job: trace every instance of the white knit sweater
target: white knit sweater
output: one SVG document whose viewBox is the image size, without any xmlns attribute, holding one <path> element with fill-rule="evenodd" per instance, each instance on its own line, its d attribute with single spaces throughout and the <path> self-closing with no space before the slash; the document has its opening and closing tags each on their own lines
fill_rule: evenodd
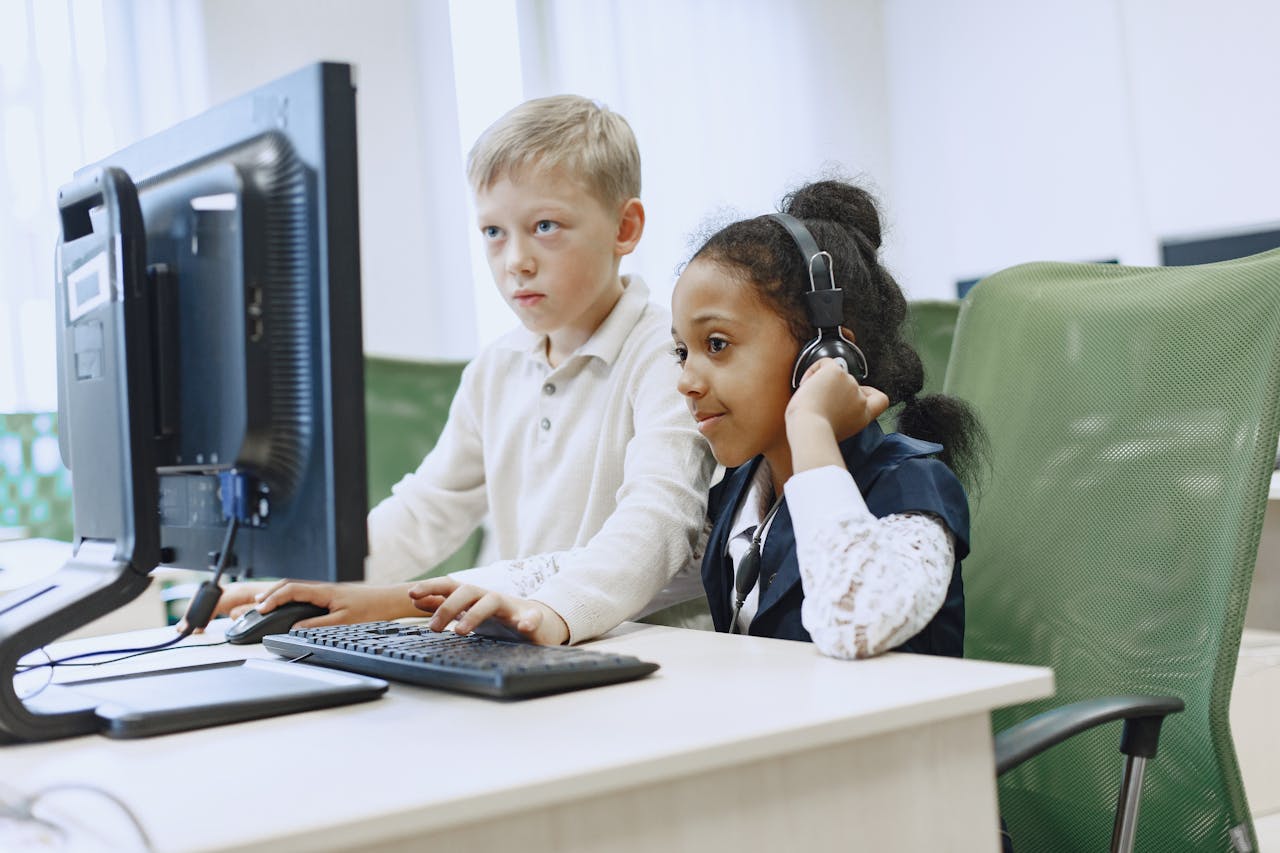
<svg viewBox="0 0 1280 853">
<path fill-rule="evenodd" d="M 701 594 L 697 562 L 712 458 L 676 388 L 678 369 L 670 353 L 670 314 L 650 302 L 643 280 L 624 276 L 625 292 L 595 334 L 555 369 L 546 361 L 545 337 L 518 328 L 490 346 L 466 367 L 440 440 L 416 471 L 405 477 L 369 515 L 370 554 L 364 571 L 372 582 L 404 581 L 423 573 L 453 552 L 488 511 L 498 562 L 453 574 L 458 580 L 543 602 L 565 618 L 572 643 L 596 636 L 628 618 Z"/>
</svg>

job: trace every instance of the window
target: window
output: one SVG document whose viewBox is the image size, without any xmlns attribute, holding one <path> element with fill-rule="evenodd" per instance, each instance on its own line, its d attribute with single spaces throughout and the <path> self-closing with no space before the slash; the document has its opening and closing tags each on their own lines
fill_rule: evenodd
<svg viewBox="0 0 1280 853">
<path fill-rule="evenodd" d="M 204 107 L 203 54 L 199 47 L 199 6 L 189 3 L 164 3 L 145 0 L 105 3 L 101 0 L 20 0 L 0 4 L 0 197 L 6 201 L 0 208 L 0 412 L 50 411 L 56 408 L 53 255 L 57 232 L 56 193 L 77 168 L 117 150 L 150 130 L 169 124 Z"/>
</svg>

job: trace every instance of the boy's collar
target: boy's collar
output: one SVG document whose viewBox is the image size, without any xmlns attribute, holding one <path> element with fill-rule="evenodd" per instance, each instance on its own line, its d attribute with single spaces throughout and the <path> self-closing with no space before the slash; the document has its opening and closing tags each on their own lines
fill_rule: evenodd
<svg viewBox="0 0 1280 853">
<path fill-rule="evenodd" d="M 612 364 L 618 356 L 627 338 L 638 321 L 648 302 L 649 290 L 639 275 L 625 275 L 621 277 L 624 289 L 616 304 L 592 335 L 570 357 L 598 357 L 607 364 Z M 545 358 L 547 338 L 546 334 L 538 334 L 520 326 L 500 338 L 496 345 L 511 350 Z"/>
</svg>

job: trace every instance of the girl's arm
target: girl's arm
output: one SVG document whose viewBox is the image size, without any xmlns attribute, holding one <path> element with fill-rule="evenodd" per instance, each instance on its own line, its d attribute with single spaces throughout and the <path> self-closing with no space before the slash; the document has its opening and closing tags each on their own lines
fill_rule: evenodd
<svg viewBox="0 0 1280 853">
<path fill-rule="evenodd" d="M 822 653 L 842 659 L 863 658 L 883 653 L 910 639 L 927 625 L 944 602 L 954 563 L 954 540 L 949 530 L 932 515 L 921 513 L 895 514 L 878 519 L 868 510 L 849 472 L 841 465 L 813 469 L 792 477 L 785 486 L 797 543 L 797 557 L 805 596 L 801 614 L 803 624 Z"/>
<path fill-rule="evenodd" d="M 827 358 L 810 367 L 786 411 L 786 427 L 793 472 L 785 487 L 797 544 L 797 556 L 805 595 L 801 621 L 822 653 L 838 658 L 861 658 L 879 654 L 905 642 L 925 627 L 944 602 L 954 562 L 954 540 L 949 530 L 933 516 L 923 513 L 895 514 L 878 519 L 869 511 L 841 456 L 838 441 L 862 430 L 888 406 L 888 398 L 879 390 L 861 385 Z"/>
</svg>

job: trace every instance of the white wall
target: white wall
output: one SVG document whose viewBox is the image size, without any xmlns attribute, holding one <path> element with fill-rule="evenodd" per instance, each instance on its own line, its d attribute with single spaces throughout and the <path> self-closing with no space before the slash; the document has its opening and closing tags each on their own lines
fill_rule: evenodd
<svg viewBox="0 0 1280 853">
<path fill-rule="evenodd" d="M 957 279 L 979 276 L 1022 261 L 1119 259 L 1126 263 L 1157 263 L 1159 238 L 1280 220 L 1280 174 L 1275 155 L 1280 138 L 1280 108 L 1274 85 L 1280 78 L 1280 5 L 1264 0 L 1228 0 L 1212 4 L 1190 0 L 1084 0 L 1053 4 L 982 0 L 951 4 L 921 0 L 895 0 L 884 4 L 892 184 L 899 279 L 914 297 L 950 297 Z"/>
<path fill-rule="evenodd" d="M 364 340 L 366 352 L 409 357 L 468 357 L 474 353 L 476 323 L 467 242 L 468 223 L 458 201 L 466 197 L 450 51 L 448 5 L 441 2 L 420 3 L 404 0 L 355 3 L 348 0 L 205 0 L 204 7 L 211 102 L 218 103 L 319 59 L 349 62 L 356 66 Z"/>
<path fill-rule="evenodd" d="M 640 247 L 622 268 L 645 275 L 655 300 L 667 305 L 678 267 L 692 253 L 690 243 L 709 221 L 773 211 L 782 194 L 834 165 L 884 191 L 889 167 L 888 130 L 879 0 L 834 2 L 819 0 L 651 0 L 642 4 L 620 0 L 560 0 L 530 4 L 524 26 L 538 34 L 524 49 L 542 56 L 525 70 L 527 97 L 570 91 L 594 97 L 627 117 L 640 145 L 648 223 Z"/>
<path fill-rule="evenodd" d="M 462 158 L 476 132 L 475 101 L 465 100 L 462 133 L 453 74 L 488 68 L 491 81 L 484 106 L 490 120 L 522 98 L 570 90 L 598 98 L 629 117 L 641 145 L 648 226 L 640 248 L 622 268 L 645 275 L 657 300 L 664 303 L 691 240 L 709 220 L 770 210 L 783 192 L 835 163 L 879 192 L 886 221 L 885 257 L 911 298 L 951 297 L 957 281 L 1037 258 L 1156 263 L 1159 237 L 1280 221 L 1280 100 L 1273 89 L 1280 78 L 1280 5 L 1268 0 L 1076 0 L 1070 3 L 1027 3 L 1020 0 L 797 0 L 782 5 L 772 0 L 512 0 L 488 7 L 487 15 L 520 16 L 522 66 L 493 57 L 495 46 L 471 33 L 461 58 L 451 56 L 449 3 L 384 0 L 375 4 L 331 0 L 204 0 L 211 96 L 220 101 L 320 57 L 358 65 L 365 346 L 371 352 L 418 357 L 467 357 L 511 321 L 500 301 L 486 298 L 487 272 L 472 248 Z"/>
<path fill-rule="evenodd" d="M 1272 0 L 1222 0 L 1213 4 L 1183 0 L 1124 0 L 1118 5 L 1129 50 L 1134 121 L 1139 147 L 1139 179 L 1147 201 L 1152 228 L 1161 236 L 1280 221 L 1280 5 Z"/>
</svg>

